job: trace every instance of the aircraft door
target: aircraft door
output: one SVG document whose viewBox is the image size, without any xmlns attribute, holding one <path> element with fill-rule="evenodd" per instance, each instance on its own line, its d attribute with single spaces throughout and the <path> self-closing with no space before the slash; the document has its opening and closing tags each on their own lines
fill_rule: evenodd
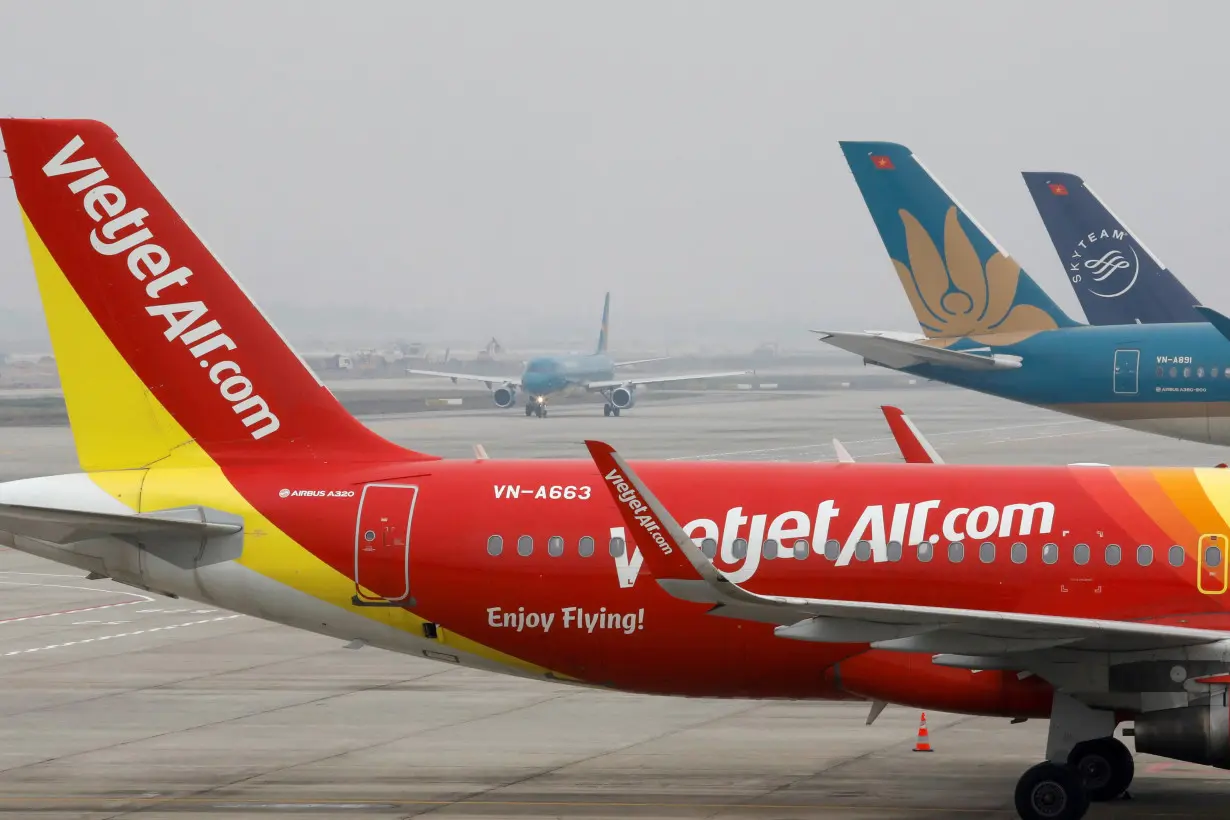
<svg viewBox="0 0 1230 820">
<path fill-rule="evenodd" d="M 364 487 L 360 500 L 355 536 L 354 582 L 356 587 L 355 603 L 398 605 L 410 602 L 410 533 L 412 517 L 418 490 L 417 485 L 369 484 Z"/>
<path fill-rule="evenodd" d="M 1204 534 L 1200 539 L 1197 559 L 1198 567 L 1198 587 L 1202 593 L 1218 595 L 1225 593 L 1230 585 L 1230 576 L 1227 569 L 1227 556 L 1226 552 L 1227 542 L 1225 535 L 1219 534 Z"/>
<path fill-rule="evenodd" d="M 1139 385 L 1139 366 L 1140 354 L 1139 350 L 1134 349 L 1130 350 L 1116 350 L 1114 357 L 1113 388 L 1115 394 L 1127 394 L 1134 395 L 1138 393 Z"/>
</svg>

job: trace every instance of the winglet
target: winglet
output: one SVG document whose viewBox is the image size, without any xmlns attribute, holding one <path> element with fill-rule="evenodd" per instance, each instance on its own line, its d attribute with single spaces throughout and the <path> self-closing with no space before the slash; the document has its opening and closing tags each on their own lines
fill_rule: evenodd
<svg viewBox="0 0 1230 820">
<path fill-rule="evenodd" d="M 843 463 L 855 463 L 855 459 L 837 438 L 833 438 L 832 442 L 833 444 L 838 462 Z"/>
<path fill-rule="evenodd" d="M 720 574 L 684 532 L 682 528 L 610 445 L 600 441 L 586 440 L 585 444 L 634 542 L 639 546 L 645 562 L 657 580 L 716 581 Z"/>
<path fill-rule="evenodd" d="M 1230 340 L 1230 318 L 1214 309 L 1202 306 L 1194 306 L 1194 309 L 1199 313 L 1225 337 Z"/>
<path fill-rule="evenodd" d="M 924 463 L 943 464 L 944 460 L 925 437 L 902 410 L 894 406 L 884 405 L 881 409 L 904 459 L 908 463 Z"/>
</svg>

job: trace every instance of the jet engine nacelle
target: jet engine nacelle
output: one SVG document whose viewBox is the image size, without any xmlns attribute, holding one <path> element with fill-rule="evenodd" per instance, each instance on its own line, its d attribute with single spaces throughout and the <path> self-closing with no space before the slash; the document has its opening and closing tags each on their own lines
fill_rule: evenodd
<svg viewBox="0 0 1230 820">
<path fill-rule="evenodd" d="M 492 394 L 493 400 L 497 407 L 502 408 L 509 408 L 515 403 L 516 397 L 516 386 L 511 384 L 505 384 L 495 389 Z"/>
<path fill-rule="evenodd" d="M 634 388 L 620 386 L 611 391 L 610 398 L 611 404 L 615 407 L 621 410 L 631 408 L 635 403 L 636 398 Z"/>
<path fill-rule="evenodd" d="M 1149 712 L 1135 717 L 1135 744 L 1137 752 L 1226 769 L 1230 767 L 1230 709 L 1226 704 L 1226 694 L 1215 695 L 1212 703 Z"/>
</svg>

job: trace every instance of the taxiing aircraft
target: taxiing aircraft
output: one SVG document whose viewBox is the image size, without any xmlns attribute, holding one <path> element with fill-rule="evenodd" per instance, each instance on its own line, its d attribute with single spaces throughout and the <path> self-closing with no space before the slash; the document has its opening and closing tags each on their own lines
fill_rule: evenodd
<svg viewBox="0 0 1230 820">
<path fill-rule="evenodd" d="M 1206 320 L 1195 308 L 1201 303 L 1110 209 L 1078 175 L 1056 172 L 1024 172 L 1022 175 L 1089 322 L 1095 325 L 1111 325 L 1189 322 L 1201 323 Z"/>
<path fill-rule="evenodd" d="M 877 142 L 842 142 L 842 148 L 921 328 L 921 333 L 816 331 L 824 342 L 860 355 L 866 362 L 1076 416 L 1192 441 L 1230 444 L 1230 318 L 1204 306 L 1196 309 L 1206 322 L 1086 326 L 1072 320 L 936 181 L 905 145 Z M 1100 241 L 1118 248 L 1113 236 L 1105 240 L 1099 235 L 1081 251 L 1100 260 Z"/>
<path fill-rule="evenodd" d="M 1225 547 L 1230 528 L 1230 474 L 1223 470 L 667 461 L 629 463 L 607 445 L 590 441 L 588 458 L 573 460 L 447 460 L 385 441 L 351 417 L 294 353 L 103 124 L 86 120 L 0 120 L 0 127 L 60 373 L 82 472 L 0 483 L 0 544 L 163 595 L 178 596 L 346 640 L 452 663 L 573 684 L 664 695 L 862 700 L 874 716 L 884 703 L 1018 719 L 1051 718 L 1045 760 L 1021 776 L 1014 798 L 1024 820 L 1080 819 L 1090 802 L 1120 796 L 1133 778 L 1132 755 L 1113 734 L 1119 722 L 1132 721 L 1138 751 L 1230 768 L 1230 604 Z"/>
<path fill-rule="evenodd" d="M 731 371 L 718 373 L 673 375 L 633 378 L 616 378 L 617 368 L 664 360 L 656 358 L 615 362 L 607 354 L 610 301 L 609 291 L 605 296 L 601 328 L 595 353 L 586 355 L 559 355 L 538 357 L 530 360 L 519 377 L 506 377 L 412 369 L 406 369 L 409 374 L 445 377 L 455 382 L 462 380 L 483 382 L 492 392 L 493 401 L 500 409 L 515 405 L 518 390 L 526 394 L 525 416 L 547 416 L 547 401 L 550 396 L 572 392 L 598 392 L 605 398 L 604 416 L 616 416 L 636 403 L 636 390 L 642 386 L 674 382 L 725 378 L 746 375 L 752 371 Z"/>
</svg>

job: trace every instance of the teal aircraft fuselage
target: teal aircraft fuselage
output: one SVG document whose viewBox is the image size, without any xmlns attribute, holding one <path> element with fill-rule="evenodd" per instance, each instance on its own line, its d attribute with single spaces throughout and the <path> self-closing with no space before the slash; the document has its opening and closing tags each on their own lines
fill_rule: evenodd
<svg viewBox="0 0 1230 820">
<path fill-rule="evenodd" d="M 615 362 L 605 354 L 563 355 L 537 357 L 529 361 L 521 377 L 522 388 L 528 396 L 536 398 L 585 389 L 588 384 L 598 381 L 607 381 L 615 378 Z"/>
<path fill-rule="evenodd" d="M 1014 344 L 998 346 L 963 340 L 947 349 L 980 351 L 1021 358 L 1022 367 L 984 371 L 926 363 L 896 369 L 980 392 L 1107 423 L 1188 440 L 1230 445 L 1230 341 L 1210 323 L 1081 326 L 1042 331 Z"/>
</svg>

